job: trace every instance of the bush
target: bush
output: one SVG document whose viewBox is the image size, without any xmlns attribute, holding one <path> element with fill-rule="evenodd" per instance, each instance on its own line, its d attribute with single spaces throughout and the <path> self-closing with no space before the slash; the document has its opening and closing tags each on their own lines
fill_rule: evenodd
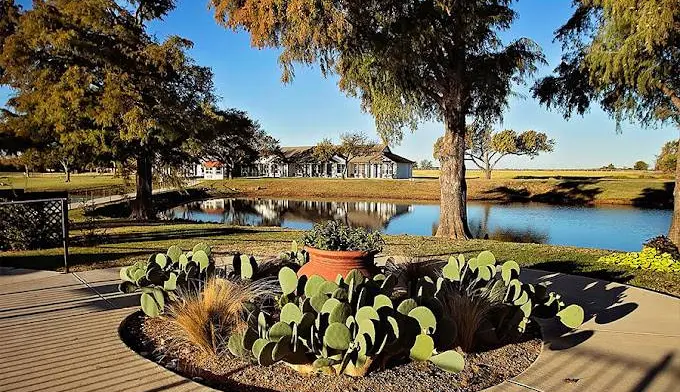
<svg viewBox="0 0 680 392">
<path fill-rule="evenodd" d="M 163 313 L 167 302 L 176 299 L 175 291 L 178 289 L 200 291 L 205 283 L 217 273 L 214 261 L 210 258 L 211 252 L 210 247 L 203 243 L 199 243 L 189 252 L 183 253 L 182 249 L 175 245 L 171 246 L 166 253 L 159 253 L 151 256 L 146 262 L 139 261 L 130 266 L 121 268 L 120 277 L 122 281 L 119 285 L 119 291 L 126 293 L 130 293 L 141 290 L 140 303 L 142 309 L 147 316 L 154 317 Z"/>
<path fill-rule="evenodd" d="M 643 244 L 643 248 L 645 247 L 652 248 L 656 249 L 659 254 L 666 253 L 670 255 L 675 261 L 680 261 L 680 253 L 677 246 L 667 237 L 663 235 L 661 235 L 648 240 L 648 241 Z"/>
<path fill-rule="evenodd" d="M 642 252 L 615 253 L 599 258 L 598 261 L 603 263 L 623 266 L 638 269 L 643 269 L 662 272 L 669 272 L 680 273 L 680 262 L 675 261 L 669 253 L 661 253 L 654 248 L 650 247 L 643 247 Z"/>
<path fill-rule="evenodd" d="M 378 231 L 368 231 L 363 228 L 351 228 L 335 221 L 328 221 L 324 223 L 315 224 L 312 230 L 308 231 L 303 238 L 304 245 L 321 250 L 338 251 L 361 251 L 378 253 L 382 251 L 385 243 L 381 235 Z"/>
<path fill-rule="evenodd" d="M 645 171 L 649 169 L 649 165 L 645 162 L 640 160 L 640 161 L 635 162 L 634 166 L 634 170 Z"/>
<path fill-rule="evenodd" d="M 49 201 L 47 202 L 39 202 L 8 204 L 0 204 L 0 250 L 24 250 L 52 248 L 61 245 L 63 240 L 61 218 L 61 207 L 54 207 L 57 202 Z"/>
</svg>

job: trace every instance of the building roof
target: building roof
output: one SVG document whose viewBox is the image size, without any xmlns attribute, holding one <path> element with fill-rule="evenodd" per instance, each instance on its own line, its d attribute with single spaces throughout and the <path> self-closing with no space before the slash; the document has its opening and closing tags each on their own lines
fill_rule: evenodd
<svg viewBox="0 0 680 392">
<path fill-rule="evenodd" d="M 295 147 L 281 147 L 281 151 L 285 160 L 288 161 L 308 161 L 313 160 L 313 154 L 314 146 L 297 146 Z"/>
<path fill-rule="evenodd" d="M 203 166 L 207 168 L 219 168 L 223 166 L 223 165 L 221 162 L 217 161 L 205 161 L 204 163 L 203 161 Z"/>
<path fill-rule="evenodd" d="M 413 163 L 415 162 L 391 152 L 391 150 L 384 144 L 377 144 L 372 147 L 373 153 L 369 155 L 356 157 L 350 160 L 351 163 L 358 163 L 381 162 L 386 158 L 397 163 Z M 285 160 L 291 162 L 310 162 L 315 161 L 313 154 L 314 146 L 293 146 L 289 147 L 280 147 Z"/>
</svg>

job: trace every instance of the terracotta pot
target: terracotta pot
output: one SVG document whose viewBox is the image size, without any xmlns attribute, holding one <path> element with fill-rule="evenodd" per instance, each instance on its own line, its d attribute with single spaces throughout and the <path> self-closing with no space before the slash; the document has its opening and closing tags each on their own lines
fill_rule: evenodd
<svg viewBox="0 0 680 392">
<path fill-rule="evenodd" d="M 318 275 L 328 280 L 335 281 L 338 274 L 345 276 L 352 270 L 356 269 L 360 271 L 367 277 L 371 277 L 380 272 L 376 265 L 375 267 L 374 260 L 375 253 L 362 251 L 333 251 L 321 250 L 309 247 L 304 248 L 309 254 L 309 261 L 299 269 L 297 276 L 309 276 Z"/>
</svg>

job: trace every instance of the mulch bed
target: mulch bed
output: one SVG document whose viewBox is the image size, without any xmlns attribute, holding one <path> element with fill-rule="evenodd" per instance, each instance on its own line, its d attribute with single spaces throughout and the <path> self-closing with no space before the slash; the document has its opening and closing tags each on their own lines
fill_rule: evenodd
<svg viewBox="0 0 680 392">
<path fill-rule="evenodd" d="M 168 333 L 168 322 L 161 317 L 152 319 L 146 318 L 140 311 L 126 319 L 121 327 L 121 337 L 131 348 L 144 356 L 181 375 L 219 390 L 246 392 L 282 391 L 309 392 L 341 392 L 350 391 L 405 392 L 445 391 L 468 392 L 479 391 L 500 383 L 519 374 L 526 369 L 537 359 L 542 347 L 539 330 L 535 323 L 519 342 L 482 352 L 466 354 L 466 365 L 463 371 L 457 374 L 447 373 L 428 363 L 406 363 L 381 371 L 376 371 L 363 378 L 354 378 L 347 376 L 303 375 L 280 363 L 269 367 L 263 367 L 238 359 L 208 357 L 191 344 L 170 344 L 167 339 Z"/>
</svg>

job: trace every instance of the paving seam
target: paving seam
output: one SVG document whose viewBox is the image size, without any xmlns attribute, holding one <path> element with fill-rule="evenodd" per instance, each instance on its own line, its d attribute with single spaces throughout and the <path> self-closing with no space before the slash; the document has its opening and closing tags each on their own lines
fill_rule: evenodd
<svg viewBox="0 0 680 392">
<path fill-rule="evenodd" d="M 521 383 L 511 379 L 510 379 L 506 381 L 513 384 L 514 384 L 523 388 L 529 389 L 529 390 L 537 392 L 544 392 L 543 390 L 530 386 L 526 384 Z"/>
<path fill-rule="evenodd" d="M 84 279 L 80 277 L 77 273 L 73 272 L 72 275 L 81 282 L 87 287 L 91 290 L 100 298 L 106 302 L 112 310 L 117 308 L 105 297 L 101 294 Z"/>
<path fill-rule="evenodd" d="M 626 331 L 622 331 L 603 329 L 585 328 L 587 329 L 580 329 L 575 331 L 590 330 L 596 332 L 608 333 L 617 334 L 635 335 L 646 336 L 663 337 L 672 338 L 680 338 L 680 335 L 672 334 L 662 334 L 650 332 L 642 332 Z"/>
</svg>

